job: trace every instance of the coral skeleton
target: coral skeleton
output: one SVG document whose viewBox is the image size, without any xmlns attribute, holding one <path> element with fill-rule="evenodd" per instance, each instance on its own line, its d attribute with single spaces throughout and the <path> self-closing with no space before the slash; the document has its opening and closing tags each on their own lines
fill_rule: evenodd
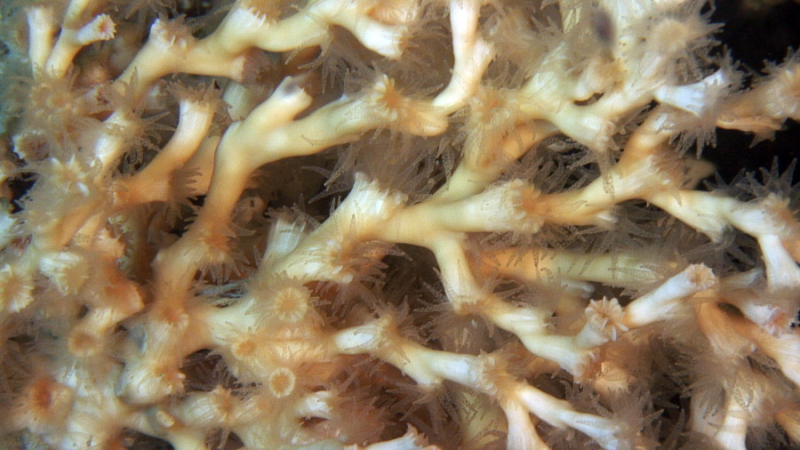
<svg viewBox="0 0 800 450">
<path fill-rule="evenodd" d="M 0 447 L 8 449 L 533 449 L 768 448 L 800 446 L 800 334 L 794 321 L 800 308 L 800 200 L 788 168 L 711 183 L 714 166 L 700 157 L 720 128 L 767 141 L 800 116 L 800 52 L 768 64 L 761 74 L 743 69 L 717 39 L 722 24 L 712 23 L 713 6 L 702 0 L 241 0 L 220 1 L 18 0 L 0 3 L 2 42 L 0 93 Z"/>
</svg>

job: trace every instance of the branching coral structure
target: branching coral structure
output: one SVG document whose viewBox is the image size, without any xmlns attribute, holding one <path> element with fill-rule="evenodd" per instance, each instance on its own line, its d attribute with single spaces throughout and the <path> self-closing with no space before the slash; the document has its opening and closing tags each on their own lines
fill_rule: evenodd
<svg viewBox="0 0 800 450">
<path fill-rule="evenodd" d="M 716 39 L 722 25 L 711 23 L 712 6 L 701 0 L 241 0 L 217 2 L 50 0 L 3 5 L 0 259 L 0 447 L 14 449 L 334 449 L 759 448 L 800 445 L 800 336 L 793 321 L 800 306 L 800 222 L 790 173 L 775 169 L 725 182 L 707 182 L 715 167 L 699 157 L 718 129 L 737 130 L 764 141 L 800 116 L 800 54 L 791 52 L 759 73 L 742 69 Z"/>
</svg>

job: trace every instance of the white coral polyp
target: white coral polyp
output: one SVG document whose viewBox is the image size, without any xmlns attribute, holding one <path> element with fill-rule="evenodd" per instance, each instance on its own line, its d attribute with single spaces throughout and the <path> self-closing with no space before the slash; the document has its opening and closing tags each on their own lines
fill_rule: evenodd
<svg viewBox="0 0 800 450">
<path fill-rule="evenodd" d="M 4 265 L 0 270 L 0 310 L 21 311 L 34 301 L 33 293 L 34 285 L 32 277 L 16 269 L 9 265 Z"/>
<path fill-rule="evenodd" d="M 539 191 L 522 180 L 518 179 L 490 187 L 478 197 L 482 204 L 480 210 L 474 213 L 485 219 L 484 229 L 494 229 L 498 231 L 513 231 L 521 233 L 537 233 L 545 223 L 545 218 L 537 215 L 531 211 L 530 205 L 535 204 L 536 200 L 540 195 Z"/>
<path fill-rule="evenodd" d="M 380 183 L 376 180 L 372 180 L 366 175 L 362 173 L 356 173 L 354 186 L 343 203 L 337 210 L 335 214 L 367 221 L 379 221 L 391 218 L 392 214 L 405 204 L 407 196 L 400 192 L 392 192 L 381 188 Z"/>
<path fill-rule="evenodd" d="M 83 285 L 89 277 L 89 267 L 86 261 L 81 255 L 70 252 L 53 252 L 44 256 L 39 263 L 39 269 L 44 275 L 48 277 L 59 292 L 64 295 L 75 294 Z"/>
</svg>

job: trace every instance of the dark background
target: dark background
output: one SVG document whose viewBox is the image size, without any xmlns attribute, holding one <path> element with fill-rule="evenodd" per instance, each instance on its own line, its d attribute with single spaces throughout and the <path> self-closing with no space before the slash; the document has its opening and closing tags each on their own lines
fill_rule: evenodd
<svg viewBox="0 0 800 450">
<path fill-rule="evenodd" d="M 796 0 L 785 0 L 781 4 L 758 11 L 746 7 L 743 0 L 718 0 L 712 16 L 712 22 L 726 24 L 717 37 L 730 50 L 734 59 L 742 63 L 743 67 L 760 73 L 764 66 L 764 61 L 782 62 L 790 50 L 800 50 L 800 3 Z M 718 130 L 716 147 L 704 149 L 703 157 L 716 163 L 720 174 L 724 180 L 729 181 L 743 169 L 753 171 L 763 167 L 771 168 L 775 157 L 782 172 L 787 169 L 792 160 L 800 157 L 800 124 L 790 119 L 785 125 L 785 129 L 777 133 L 773 141 L 764 141 L 752 147 L 752 136 L 738 131 Z M 793 180 L 800 183 L 800 168 L 795 167 Z"/>
</svg>

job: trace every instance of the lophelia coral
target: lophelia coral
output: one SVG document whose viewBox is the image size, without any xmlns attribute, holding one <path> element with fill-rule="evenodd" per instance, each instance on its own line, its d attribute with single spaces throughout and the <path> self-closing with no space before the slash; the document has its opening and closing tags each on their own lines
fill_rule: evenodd
<svg viewBox="0 0 800 450">
<path fill-rule="evenodd" d="M 591 446 L 614 449 L 691 447 L 737 449 L 800 444 L 800 335 L 791 324 L 800 304 L 800 227 L 789 176 L 775 170 L 728 185 L 701 184 L 715 169 L 697 156 L 719 127 L 770 139 L 788 120 L 800 120 L 800 55 L 795 52 L 760 75 L 746 74 L 718 44 L 709 5 L 699 0 L 239 0 L 231 2 L 56 0 L 4 4 L 4 37 L 0 244 L 0 430 L 3 448 L 109 449 L 165 447 L 186 450 L 222 448 L 280 449 L 565 448 Z"/>
</svg>

